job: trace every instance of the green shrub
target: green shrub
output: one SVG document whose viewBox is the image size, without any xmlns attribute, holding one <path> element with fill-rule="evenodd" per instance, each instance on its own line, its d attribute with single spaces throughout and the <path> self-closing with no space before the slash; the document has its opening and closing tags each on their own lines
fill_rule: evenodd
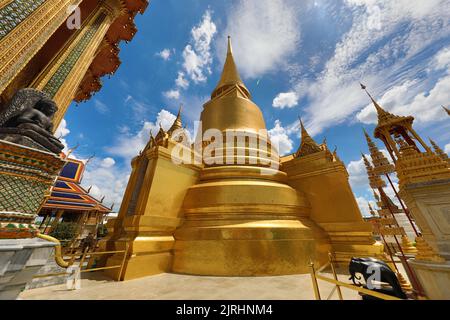
<svg viewBox="0 0 450 320">
<path fill-rule="evenodd" d="M 50 233 L 50 236 L 57 238 L 59 240 L 70 240 L 74 238 L 76 234 L 78 226 L 78 224 L 73 222 L 63 222 L 58 224 L 54 230 Z"/>
<path fill-rule="evenodd" d="M 104 224 L 100 224 L 98 227 L 97 232 L 97 237 L 100 238 L 105 237 L 108 233 L 106 226 Z"/>
</svg>

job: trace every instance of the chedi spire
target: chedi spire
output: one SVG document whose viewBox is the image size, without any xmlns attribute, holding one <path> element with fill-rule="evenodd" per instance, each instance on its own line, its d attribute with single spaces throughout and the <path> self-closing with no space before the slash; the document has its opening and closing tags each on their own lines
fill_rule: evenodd
<svg viewBox="0 0 450 320">
<path fill-rule="evenodd" d="M 216 87 L 212 93 L 211 97 L 212 99 L 224 92 L 231 87 L 235 86 L 239 88 L 242 92 L 246 98 L 250 99 L 251 97 L 249 90 L 246 87 L 241 79 L 235 63 L 232 51 L 231 41 L 231 37 L 228 35 L 228 45 L 226 58 L 220 80 Z"/>
</svg>

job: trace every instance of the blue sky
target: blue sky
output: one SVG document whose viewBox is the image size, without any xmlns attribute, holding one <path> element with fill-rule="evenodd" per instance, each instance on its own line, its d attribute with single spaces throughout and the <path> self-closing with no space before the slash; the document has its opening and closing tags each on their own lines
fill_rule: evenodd
<svg viewBox="0 0 450 320">
<path fill-rule="evenodd" d="M 366 202 L 372 200 L 360 152 L 367 152 L 362 127 L 372 132 L 376 119 L 375 112 L 366 95 L 359 89 L 359 81 L 363 82 L 384 108 L 396 114 L 412 115 L 416 118 L 415 127 L 424 138 L 431 137 L 444 149 L 450 153 L 450 121 L 439 105 L 450 105 L 450 0 L 340 0 L 237 0 L 217 1 L 195 0 L 152 0 L 145 14 L 136 16 L 138 32 L 131 43 L 121 43 L 121 67 L 111 78 L 104 77 L 102 90 L 87 102 L 71 106 L 57 133 L 70 148 L 79 144 L 74 156 L 83 159 L 95 154 L 83 178 L 83 186 L 93 186 L 90 193 L 99 197 L 105 195 L 106 204 L 115 203 L 115 210 L 119 206 L 130 170 L 130 161 L 143 147 L 148 139 L 150 130 L 158 131 L 160 121 L 166 129 L 172 122 L 180 104 L 184 104 L 183 119 L 190 130 L 218 81 L 225 56 L 227 34 L 232 37 L 234 56 L 242 78 L 263 113 L 273 139 L 278 142 L 282 153 L 295 152 L 299 145 L 298 115 L 302 118 L 308 130 L 319 143 L 326 137 L 329 148 L 338 147 L 338 154 L 348 167 L 352 187 L 365 214 Z"/>
</svg>

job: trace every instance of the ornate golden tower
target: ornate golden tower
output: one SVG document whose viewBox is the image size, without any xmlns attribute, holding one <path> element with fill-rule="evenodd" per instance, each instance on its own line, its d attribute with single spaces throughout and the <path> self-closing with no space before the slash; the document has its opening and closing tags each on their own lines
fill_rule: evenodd
<svg viewBox="0 0 450 320">
<path fill-rule="evenodd" d="M 399 181 L 400 194 L 405 201 L 415 221 L 422 232 L 422 237 L 416 238 L 418 253 L 416 258 L 409 260 L 415 271 L 428 297 L 434 299 L 450 299 L 450 230 L 449 216 L 450 200 L 450 163 L 444 159 L 441 154 L 433 152 L 411 126 L 414 120 L 413 116 L 396 116 L 384 110 L 368 93 L 377 111 L 378 117 L 378 123 L 373 135 L 383 141 L 393 160 Z"/>
<path fill-rule="evenodd" d="M 197 136 L 204 139 L 186 147 L 190 159 L 199 157 L 197 146 L 203 147 L 203 161 L 196 164 L 176 164 L 173 153 L 177 139 L 161 128 L 155 139 L 151 137 L 147 148 L 131 162 L 133 169 L 112 237 L 102 244 L 109 249 L 122 249 L 128 244 L 131 248 L 122 279 L 129 279 L 160 272 L 173 272 L 200 275 L 248 276 L 293 274 L 308 272 L 308 262 L 313 261 L 321 264 L 327 261 L 327 253 L 333 250 L 339 262 L 348 262 L 351 256 L 383 256 L 383 245 L 374 242 L 370 225 L 364 222 L 348 182 L 348 175 L 344 165 L 337 156 L 329 151 L 326 144 L 317 145 L 302 125 L 302 143 L 297 153 L 280 159 L 276 150 L 272 150 L 261 110 L 251 100 L 251 95 L 238 74 L 229 39 L 227 56 L 219 83 L 211 95 L 211 100 L 204 104 L 201 116 L 201 126 Z M 123 258 L 118 254 L 107 261 L 107 265 L 115 265 Z M 172 127 L 181 128 L 180 113 Z M 213 140 L 206 138 L 212 131 L 216 133 Z"/>
<path fill-rule="evenodd" d="M 236 155 L 233 162 L 222 165 L 211 165 L 205 164 L 200 173 L 198 182 L 188 190 L 183 206 L 184 222 L 175 232 L 173 272 L 203 275 L 268 275 L 287 274 L 307 272 L 307 264 L 310 259 L 319 262 L 324 262 L 328 248 L 326 234 L 309 219 L 308 203 L 305 195 L 288 185 L 286 173 L 261 164 L 277 157 L 268 158 L 261 149 L 251 150 L 252 146 L 247 142 L 241 156 L 236 145 L 227 143 L 227 132 L 232 130 L 234 134 L 259 131 L 266 128 L 261 110 L 250 99 L 250 94 L 240 78 L 234 61 L 229 39 L 227 56 L 220 81 L 211 96 L 211 100 L 205 104 L 201 116 L 203 135 L 209 129 L 217 129 L 222 133 L 224 142 L 223 153 Z M 251 152 L 256 154 L 256 161 L 251 165 Z M 261 168 L 265 168 L 267 174 L 261 175 Z M 261 138 L 268 139 L 267 135 Z"/>
<path fill-rule="evenodd" d="M 58 111 L 53 119 L 55 131 L 71 102 L 88 100 L 102 86 L 101 77 L 115 72 L 120 64 L 118 44 L 122 40 L 130 41 L 137 30 L 133 21 L 136 13 L 143 13 L 148 4 L 147 0 L 8 0 L 0 2 L 0 111 L 19 89 L 29 87 L 44 91 L 58 106 Z M 75 21 L 81 23 L 77 27 Z"/>
</svg>

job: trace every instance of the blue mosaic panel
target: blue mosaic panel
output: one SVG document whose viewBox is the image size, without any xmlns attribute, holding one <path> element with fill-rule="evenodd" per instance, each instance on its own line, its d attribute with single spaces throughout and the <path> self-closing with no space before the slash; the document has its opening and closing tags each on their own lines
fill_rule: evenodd
<svg viewBox="0 0 450 320">
<path fill-rule="evenodd" d="M 60 176 L 63 177 L 71 179 L 75 179 L 76 178 L 76 174 L 79 168 L 79 163 L 72 162 L 68 162 L 61 171 Z"/>
<path fill-rule="evenodd" d="M 15 0 L 0 9 L 0 40 L 8 34 L 12 30 L 16 27 L 22 22 L 32 13 L 40 6 L 46 1 L 44 0 Z"/>
</svg>

